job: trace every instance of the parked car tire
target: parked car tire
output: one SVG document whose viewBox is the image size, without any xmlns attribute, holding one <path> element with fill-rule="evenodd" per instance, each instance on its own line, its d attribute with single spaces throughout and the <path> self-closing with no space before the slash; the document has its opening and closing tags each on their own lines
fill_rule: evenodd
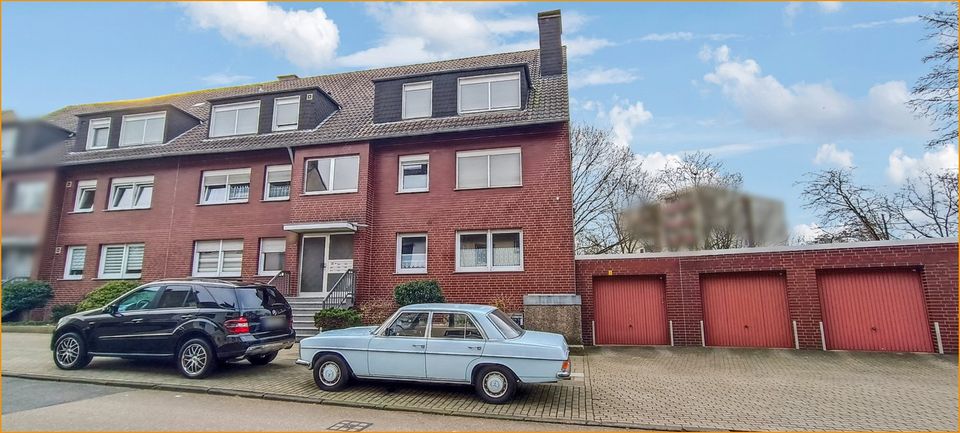
<svg viewBox="0 0 960 433">
<path fill-rule="evenodd" d="M 260 366 L 268 364 L 274 360 L 278 355 L 278 351 L 268 353 L 259 355 L 253 355 L 246 358 L 251 364 L 255 365 Z"/>
<path fill-rule="evenodd" d="M 86 346 L 84 340 L 78 333 L 73 332 L 69 332 L 63 334 L 58 338 L 54 347 L 53 355 L 56 366 L 61 369 L 68 370 L 80 369 L 89 364 L 91 357 L 87 352 Z"/>
<path fill-rule="evenodd" d="M 316 362 L 313 369 L 313 374 L 316 385 L 322 390 L 335 392 L 342 390 L 348 386 L 352 374 L 349 367 L 341 357 L 331 354 L 320 356 Z"/>
<path fill-rule="evenodd" d="M 206 377 L 215 369 L 218 364 L 216 354 L 209 343 L 204 338 L 194 338 L 184 342 L 178 349 L 176 359 L 177 367 L 183 376 L 192 379 L 198 379 Z"/>
<path fill-rule="evenodd" d="M 474 385 L 478 396 L 487 403 L 498 404 L 506 403 L 512 399 L 519 385 L 518 380 L 511 370 L 505 367 L 493 365 L 484 367 L 477 374 Z"/>
</svg>

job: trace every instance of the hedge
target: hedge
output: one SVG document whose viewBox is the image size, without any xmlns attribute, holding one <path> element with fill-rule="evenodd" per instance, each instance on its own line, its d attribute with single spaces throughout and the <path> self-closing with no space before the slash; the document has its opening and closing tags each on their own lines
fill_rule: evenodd
<svg viewBox="0 0 960 433">
<path fill-rule="evenodd" d="M 119 280 L 121 281 L 111 281 L 104 284 L 86 295 L 76 306 L 78 311 L 82 311 L 100 308 L 124 294 L 140 285 L 140 281 Z"/>
</svg>

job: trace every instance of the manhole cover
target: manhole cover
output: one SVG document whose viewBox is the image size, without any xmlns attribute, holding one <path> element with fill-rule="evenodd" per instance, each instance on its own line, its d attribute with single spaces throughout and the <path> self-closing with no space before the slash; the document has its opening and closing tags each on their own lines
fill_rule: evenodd
<svg viewBox="0 0 960 433">
<path fill-rule="evenodd" d="M 372 425 L 372 423 L 363 422 L 355 421 L 345 420 L 337 423 L 329 427 L 327 430 L 335 431 L 354 432 L 358 432 L 362 431 L 366 429 Z"/>
</svg>

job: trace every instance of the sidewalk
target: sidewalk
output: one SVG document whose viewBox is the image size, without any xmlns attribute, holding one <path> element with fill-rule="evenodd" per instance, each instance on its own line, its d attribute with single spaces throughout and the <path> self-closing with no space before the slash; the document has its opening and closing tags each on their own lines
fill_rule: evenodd
<svg viewBox="0 0 960 433">
<path fill-rule="evenodd" d="M 663 430 L 957 430 L 957 358 L 928 355 L 772 350 L 641 348 L 609 348 L 589 351 L 587 356 L 573 357 L 574 371 L 583 375 L 572 380 L 550 385 L 524 385 L 510 405 L 488 405 L 476 399 L 472 387 L 368 382 L 355 384 L 345 392 L 329 393 L 318 390 L 308 369 L 292 364 L 297 353 L 289 349 L 268 366 L 255 367 L 245 362 L 233 364 L 200 381 L 183 379 L 170 364 L 97 358 L 84 370 L 60 371 L 52 364 L 48 335 L 3 333 L 2 374 L 10 376 L 131 386 L 348 406 L 503 419 Z"/>
</svg>

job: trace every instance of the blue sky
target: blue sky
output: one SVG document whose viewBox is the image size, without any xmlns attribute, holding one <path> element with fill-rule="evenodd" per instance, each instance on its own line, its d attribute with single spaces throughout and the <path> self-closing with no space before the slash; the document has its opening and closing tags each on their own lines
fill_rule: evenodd
<svg viewBox="0 0 960 433">
<path fill-rule="evenodd" d="M 943 3 L 622 3 L 364 4 L 360 3 L 182 4 L 156 3 L 3 3 L 2 13 L 2 106 L 25 115 L 39 115 L 70 104 L 132 98 L 211 87 L 271 80 L 277 75 L 296 72 L 302 76 L 536 47 L 536 11 L 562 8 L 565 42 L 568 46 L 572 119 L 612 129 L 619 144 L 631 146 L 651 171 L 670 163 L 685 152 L 707 150 L 744 175 L 746 191 L 786 201 L 789 225 L 802 231 L 816 219 L 800 205 L 796 183 L 805 172 L 833 166 L 855 166 L 862 181 L 893 188 L 920 166 L 957 166 L 956 147 L 931 152 L 922 147 L 930 128 L 902 107 L 911 86 L 926 70 L 920 59 L 933 47 L 918 16 L 949 6 Z"/>
</svg>

